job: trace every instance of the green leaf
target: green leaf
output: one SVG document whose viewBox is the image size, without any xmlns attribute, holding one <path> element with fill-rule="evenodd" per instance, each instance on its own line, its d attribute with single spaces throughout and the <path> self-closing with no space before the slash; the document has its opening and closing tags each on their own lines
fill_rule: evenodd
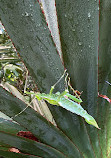
<svg viewBox="0 0 111 158">
<path fill-rule="evenodd" d="M 26 66 L 35 80 L 36 84 L 37 83 L 38 87 L 41 92 L 49 92 L 50 88 L 58 79 L 62 74 L 64 70 L 64 68 L 61 61 L 56 49 L 46 22 L 44 16 L 42 12 L 39 4 L 38 1 L 32 0 L 33 1 L 27 0 L 28 1 L 20 0 L 22 1 L 16 0 L 17 1 L 9 0 L 11 1 L 7 0 L 6 1 L 0 0 L 0 12 L 1 20 L 5 27 L 13 43 L 23 60 Z M 63 90 L 64 88 L 64 84 L 60 84 L 60 89 Z"/>
<path fill-rule="evenodd" d="M 38 156 L 25 155 L 26 154 L 16 153 L 6 151 L 0 150 L 0 154 L 1 158 L 10 158 L 8 157 L 13 158 L 22 158 L 20 157 L 25 158 L 36 158 Z"/>
<path fill-rule="evenodd" d="M 99 94 L 105 95 L 109 98 L 111 99 L 111 86 L 105 82 L 107 81 L 111 82 L 111 28 L 111 23 L 110 19 L 111 13 L 111 1 L 107 1 L 101 0 L 100 3 L 100 20 L 99 43 L 100 43 L 99 50 Z M 99 98 L 98 105 L 98 119 L 102 130 L 100 131 L 99 132 L 99 138 L 103 157 L 111 157 L 111 104 L 106 101 L 105 99 L 101 98 Z"/>
<path fill-rule="evenodd" d="M 98 66 L 97 68 L 98 56 L 98 4 L 98 0 L 96 1 L 89 1 L 85 0 L 81 2 L 80 0 L 76 2 L 72 0 L 66 2 L 65 0 L 56 0 L 56 4 L 57 10 L 58 20 L 59 24 L 61 41 L 62 45 L 64 62 L 66 67 L 67 68 L 71 78 L 71 82 L 74 87 L 80 91 L 84 91 L 82 96 L 83 100 L 83 103 L 88 110 L 91 115 L 96 116 L 96 112 L 97 90 L 97 75 Z"/>
<path fill-rule="evenodd" d="M 0 101 L 1 107 L 0 105 L 0 110 L 6 114 L 11 117 L 22 126 L 32 133 L 42 142 L 54 148 L 60 152 L 73 158 L 73 155 L 75 155 L 75 157 L 81 158 L 81 154 L 77 147 L 76 147 L 70 139 L 68 139 L 66 135 L 65 135 L 57 128 L 52 124 L 49 122 L 38 113 L 33 110 L 33 109 L 29 107 L 22 113 L 16 117 L 13 117 L 17 114 L 23 110 L 26 106 L 26 104 L 17 98 L 13 97 L 12 95 L 1 87 L 0 88 Z"/>
<path fill-rule="evenodd" d="M 63 73 L 63 66 L 58 54 L 57 55 L 56 49 L 53 42 L 44 17 L 40 9 L 38 2 L 27 0 L 29 1 L 22 1 L 16 0 L 16 2 L 7 0 L 1 0 L 0 3 L 0 9 L 1 19 L 6 29 L 16 48 L 20 54 L 25 64 L 34 78 L 35 78 L 37 85 L 41 93 L 42 92 L 49 93 L 50 87 L 60 78 Z M 54 107 L 49 105 L 50 108 L 57 125 L 73 142 L 79 149 L 82 155 L 88 155 L 89 158 L 91 154 L 94 156 L 90 142 L 89 138 L 87 135 L 87 133 L 85 125 L 81 123 L 81 119 L 77 116 L 60 107 Z M 57 86 L 56 90 L 61 91 L 65 90 L 64 89 L 64 83 L 62 80 L 61 83 L 57 85 Z M 79 133 L 77 130 L 74 129 L 79 129 Z M 81 131 L 83 131 L 82 133 L 81 135 Z M 75 70 L 71 71 L 74 72 Z M 79 157 L 79 153 L 78 156 L 76 157 Z M 50 142 L 50 140 L 47 141 Z M 9 17 L 10 14 L 10 19 Z M 79 137 L 77 136 L 80 135 Z M 74 139 L 77 138 L 79 139 Z M 87 141 L 87 146 L 86 144 Z"/>
<path fill-rule="evenodd" d="M 0 131 L 9 132 L 11 134 L 16 134 L 20 131 L 21 131 L 25 130 L 26 132 L 26 129 L 22 127 L 18 124 L 12 120 L 8 120 L 6 119 L 0 118 Z M 7 147 L 5 146 L 7 145 L 2 142 L 0 142 L 0 145 L 4 147 Z M 7 140 L 8 140 L 8 139 L 7 138 Z"/>
<path fill-rule="evenodd" d="M 99 1 L 88 1 L 86 0 L 82 1 L 78 0 L 76 2 L 72 0 L 68 1 L 62 0 L 56 0 L 57 13 L 60 31 L 61 43 L 62 43 L 63 57 L 65 65 L 71 77 L 71 82 L 74 88 L 80 90 L 78 91 L 83 91 L 82 96 L 83 104 L 88 113 L 92 115 L 97 121 L 101 129 L 98 133 L 90 126 L 86 125 L 86 131 L 83 130 L 75 125 L 75 129 L 76 129 L 80 138 L 81 142 L 78 143 L 78 139 L 75 140 L 77 146 L 80 150 L 81 146 L 79 145 L 83 144 L 82 140 L 84 132 L 87 132 L 93 151 L 95 156 L 91 157 L 106 157 L 110 155 L 111 137 L 111 126 L 110 128 L 111 120 L 111 109 L 109 105 L 105 100 L 97 102 L 98 90 L 98 80 L 100 81 L 99 88 L 99 92 L 105 94 L 111 98 L 111 87 L 105 83 L 106 78 L 111 83 L 111 58 L 110 45 L 111 45 L 110 41 L 111 35 L 110 37 L 111 29 L 110 31 L 111 23 L 109 19 L 111 15 L 111 1 L 101 1 L 100 10 L 100 21 L 99 44 L 98 41 L 98 33 L 99 27 L 98 29 L 99 18 L 98 20 L 99 14 Z M 76 132 L 71 131 L 74 135 L 69 137 L 72 139 L 76 136 Z M 98 67 L 98 46 L 99 48 L 99 70 Z M 93 154 L 90 152 L 88 158 Z M 64 132 L 65 132 L 64 128 L 65 127 L 61 126 Z M 98 78 L 98 69 L 100 74 Z M 67 129 L 67 135 L 70 133 Z M 102 100 L 101 98 L 98 100 Z M 109 154 L 108 153 L 109 150 Z"/>
<path fill-rule="evenodd" d="M 42 7 L 46 18 L 46 20 L 48 24 L 49 30 L 50 28 L 51 34 L 52 36 L 57 49 L 61 58 L 62 61 L 62 56 L 61 47 L 60 40 L 59 31 L 57 19 L 56 8 L 55 1 L 46 0 L 48 1 L 41 0 Z"/>
<path fill-rule="evenodd" d="M 61 108 L 49 106 L 52 112 L 57 125 L 62 132 L 74 143 L 81 153 L 81 155 L 73 155 L 73 157 L 98 158 L 111 157 L 111 152 L 110 148 L 111 144 L 111 126 L 110 128 L 111 120 L 111 107 L 109 103 L 100 97 L 97 101 L 98 91 L 98 46 L 99 48 L 99 82 L 101 82 L 99 85 L 99 93 L 106 95 L 111 99 L 111 90 L 110 86 L 105 83 L 107 79 L 110 83 L 111 73 L 110 65 L 111 63 L 110 41 L 111 26 L 109 18 L 111 15 L 111 1 L 101 1 L 100 10 L 100 21 L 99 44 L 98 41 L 98 36 L 99 12 L 98 8 L 99 4 L 99 0 L 95 1 L 81 0 L 76 1 L 70 0 L 69 1 L 63 0 L 56 0 L 57 11 L 63 55 L 65 67 L 67 68 L 71 78 L 71 82 L 74 88 L 80 90 L 78 91 L 83 91 L 82 97 L 84 108 L 87 110 L 89 114 L 93 116 L 98 123 L 102 131 L 97 131 L 95 128 L 84 123 L 84 121 L 77 116 L 68 112 Z M 49 92 L 50 87 L 56 82 L 63 72 L 63 67 L 55 49 L 53 42 L 51 41 L 51 37 L 42 13 L 38 4 L 38 2 L 32 1 L 15 0 L 17 1 L 0 0 L 0 13 L 2 21 L 6 28 L 11 38 L 17 49 L 20 53 L 27 66 L 36 80 L 37 80 L 38 86 L 41 92 Z M 58 89 L 61 92 L 64 86 L 63 81 Z M 45 136 L 46 142 L 50 143 L 51 139 L 47 139 Z M 9 111 L 7 109 L 6 113 Z M 18 113 L 18 110 L 15 112 Z M 65 147 L 64 150 L 66 152 Z"/>
<path fill-rule="evenodd" d="M 10 151 L 8 150 L 12 147 L 7 145 L 6 147 L 6 144 L 2 143 L 4 144 L 0 146 L 0 152 L 1 150 L 6 151 Z M 4 148 L 4 146 L 5 146 L 5 147 Z M 1 155 L 0 154 L 0 156 L 1 156 Z"/>
<path fill-rule="evenodd" d="M 53 148 L 50 147 L 41 143 L 30 140 L 22 137 L 17 137 L 19 136 L 13 135 L 8 133 L 0 132 L 0 142 L 5 143 L 14 147 L 20 150 L 20 152 L 33 155 L 38 156 L 44 157 L 47 158 L 51 157 L 56 158 L 60 157 L 61 158 L 66 157 L 63 154 Z"/>
<path fill-rule="evenodd" d="M 99 21 L 98 17 L 99 17 L 98 7 L 99 1 L 86 1 L 88 0 L 80 1 L 81 0 L 76 1 L 70 0 L 71 1 L 61 0 L 62 1 L 56 0 L 57 13 L 60 32 L 60 36 L 63 54 L 63 58 L 65 67 L 66 67 L 71 78 L 71 83 L 74 88 L 80 91 L 83 91 L 82 96 L 81 95 L 83 102 L 82 104 L 89 114 L 94 117 L 97 122 L 98 122 L 97 115 L 97 105 L 98 85 L 98 69 L 97 65 L 98 61 L 98 25 Z M 59 119 L 59 125 L 58 125 L 64 133 L 67 133 L 67 136 L 76 144 L 79 149 L 85 153 L 87 147 L 88 149 L 88 153 L 83 155 L 94 158 L 95 156 L 100 154 L 100 149 L 98 137 L 97 132 L 97 130 L 93 128 L 93 127 L 86 124 L 78 117 L 73 115 L 74 116 L 69 119 L 72 120 L 71 124 L 73 124 L 73 128 L 69 123 L 68 124 L 67 126 L 61 123 L 60 118 Z M 79 136 L 79 140 L 74 138 L 76 138 Z M 77 131 L 73 132 L 75 128 L 76 130 Z M 56 122 L 58 121 L 55 118 Z M 86 140 L 83 139 L 85 138 Z M 87 146 L 86 144 L 87 141 Z"/>
<path fill-rule="evenodd" d="M 8 73 L 6 72 L 8 71 L 14 73 L 15 76 L 18 77 L 21 71 L 22 72 L 23 71 L 20 67 L 13 64 L 8 64 L 4 66 L 4 75 L 6 76 L 10 74 Z"/>
<path fill-rule="evenodd" d="M 16 134 L 20 131 L 26 130 L 25 131 L 27 130 L 25 129 L 15 122 L 11 120 L 10 121 L 2 118 L 0 118 L 0 131 L 8 132 L 12 134 Z"/>
</svg>

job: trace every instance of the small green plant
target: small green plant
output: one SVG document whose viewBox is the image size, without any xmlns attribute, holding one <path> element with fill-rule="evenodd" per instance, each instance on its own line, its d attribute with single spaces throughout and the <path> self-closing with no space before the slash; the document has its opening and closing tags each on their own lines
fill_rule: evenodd
<svg viewBox="0 0 111 158">
<path fill-rule="evenodd" d="M 23 71 L 20 67 L 13 64 L 6 64 L 4 67 L 4 76 L 6 80 L 12 81 L 14 81 L 12 82 L 17 81 L 18 77 L 19 78 Z"/>
</svg>

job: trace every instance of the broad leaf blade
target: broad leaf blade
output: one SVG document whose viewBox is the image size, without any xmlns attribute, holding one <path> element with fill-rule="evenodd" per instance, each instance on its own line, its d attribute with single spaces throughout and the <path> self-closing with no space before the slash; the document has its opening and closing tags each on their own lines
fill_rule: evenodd
<svg viewBox="0 0 111 158">
<path fill-rule="evenodd" d="M 99 13 L 98 9 L 99 1 L 88 1 L 86 0 L 82 1 L 80 0 L 76 1 L 70 0 L 68 1 L 64 0 L 58 1 L 60 0 L 56 0 L 56 4 L 60 34 L 62 48 L 63 56 L 64 63 L 66 68 L 67 68 L 71 78 L 71 83 L 75 89 L 80 90 L 78 91 L 83 91 L 82 96 L 83 103 L 82 104 L 89 114 L 93 116 L 97 122 L 97 105 L 98 83 L 98 65 L 97 67 L 98 59 L 98 33 Z M 98 137 L 97 132 L 97 130 L 91 126 L 85 124 L 75 116 L 72 120 L 73 127 L 68 129 L 69 124 L 66 129 L 60 122 L 59 126 L 62 130 L 62 131 L 66 132 L 67 131 L 67 134 L 73 141 L 81 151 L 81 152 L 85 153 L 85 152 L 88 147 L 88 152 L 84 155 L 87 157 L 92 157 L 92 158 L 100 155 L 100 149 Z M 80 140 L 77 137 L 79 134 Z M 76 129 L 76 131 L 73 130 Z M 86 141 L 84 139 L 85 137 Z"/>
<path fill-rule="evenodd" d="M 49 122 L 38 113 L 29 107 L 22 113 L 16 117 L 13 117 L 21 111 L 26 107 L 25 103 L 18 99 L 13 96 L 8 92 L 1 87 L 0 88 L 0 101 L 1 107 L 0 105 L 0 110 L 6 114 L 11 117 L 22 126 L 32 133 L 42 142 L 51 146 L 57 150 L 73 158 L 73 156 L 80 158 L 81 158 L 81 154 L 77 148 L 72 142 L 72 141 L 65 136 L 61 131 Z M 15 107 L 16 105 L 16 109 Z"/>
<path fill-rule="evenodd" d="M 57 17 L 56 11 L 55 0 L 50 0 L 52 1 L 48 0 L 47 1 L 41 0 L 42 7 L 44 11 L 45 16 L 48 24 L 48 26 L 51 32 L 53 39 L 58 51 L 62 61 L 62 55 L 61 48 L 60 39 L 58 26 Z"/>
<path fill-rule="evenodd" d="M 2 118 L 0 118 L 0 131 L 8 132 L 12 134 L 16 134 L 20 131 L 21 131 L 25 130 L 26 132 L 26 129 L 22 127 L 18 124 L 16 122 L 12 122 L 10 119 L 10 121 Z"/>
<path fill-rule="evenodd" d="M 8 157 L 13 158 L 22 158 L 20 157 L 25 158 L 37 158 L 38 156 L 27 155 L 19 153 L 15 153 L 7 151 L 0 150 L 0 154 L 1 158 L 10 158 Z"/>
<path fill-rule="evenodd" d="M 22 1 L 16 0 L 16 2 L 7 0 L 5 1 L 1 0 L 0 3 L 1 8 L 0 12 L 2 21 L 12 40 L 15 46 L 19 52 L 31 74 L 37 80 L 38 86 L 41 92 L 49 92 L 50 87 L 58 80 L 63 72 L 63 67 L 60 61 L 59 57 L 56 53 L 55 48 L 51 39 L 50 33 L 48 29 L 47 28 L 46 23 L 43 16 L 37 1 L 36 5 L 34 1 Z M 89 138 L 87 136 L 87 132 L 82 133 L 82 137 L 79 137 L 81 134 L 81 130 L 85 131 L 86 131 L 86 127 L 82 124 L 81 125 L 81 120 L 79 120 L 77 116 L 70 113 L 62 108 L 49 106 L 52 112 L 57 124 L 65 133 L 69 138 L 75 142 L 75 138 L 76 138 L 80 139 L 76 141 L 76 144 L 78 144 L 82 147 L 79 148 L 81 153 L 85 155 L 87 155 L 88 152 L 93 154 L 92 149 Z M 64 86 L 63 81 L 56 90 L 57 89 L 62 92 Z M 87 147 L 86 145 L 84 149 L 85 142 L 88 142 Z M 78 130 L 74 129 L 80 128 L 79 132 L 78 136 Z M 82 145 L 81 140 L 84 140 L 82 141 L 84 145 Z M 76 127 L 74 124 L 75 121 Z M 79 157 L 79 153 L 78 156 L 76 157 Z"/>
<path fill-rule="evenodd" d="M 61 158 L 65 158 L 65 156 L 61 153 L 56 150 L 55 149 L 41 143 L 30 140 L 22 137 L 17 137 L 19 136 L 13 135 L 8 133 L 0 132 L 0 141 L 1 143 L 5 143 L 16 148 L 20 150 L 20 152 L 33 155 L 47 158 L 51 157 L 56 158 L 60 157 Z"/>
<path fill-rule="evenodd" d="M 22 0 L 18 0 L 14 1 L 13 0 L 9 1 L 10 0 L 3 1 L 5 0 L 0 0 L 0 12 L 1 20 L 5 27 L 13 43 L 23 60 L 30 73 L 34 78 L 40 91 L 43 92 L 49 92 L 51 86 L 59 79 L 62 74 L 64 70 L 64 68 L 61 61 L 56 49 L 55 45 L 53 41 L 49 30 L 43 14 L 39 5 L 38 1 L 32 0 L 33 1 L 28 0 L 26 1 Z M 63 84 L 62 84 L 60 85 L 59 85 L 61 90 L 65 89 Z"/>
<path fill-rule="evenodd" d="M 49 92 L 50 87 L 58 80 L 63 72 L 63 67 L 58 55 L 55 50 L 55 48 L 51 39 L 50 33 L 48 29 L 47 28 L 46 23 L 43 16 L 39 6 L 38 1 L 35 5 L 35 1 L 25 1 L 21 0 L 21 1 L 17 0 L 16 2 L 14 1 L 10 1 L 6 0 L 6 1 L 1 0 L 0 2 L 0 6 L 2 6 L 0 12 L 2 21 L 12 40 L 15 46 L 19 52 L 29 70 L 33 77 L 37 80 L 38 86 L 41 92 Z M 72 118 L 71 114 L 65 110 L 61 108 L 55 107 L 51 107 L 53 113 L 56 117 L 58 123 L 61 121 L 65 129 L 65 124 L 70 124 L 68 127 L 69 129 L 72 128 L 72 121 L 71 123 Z M 62 82 L 56 89 L 60 90 L 61 92 L 64 88 L 64 82 Z M 64 122 L 62 119 L 64 116 Z M 79 157 L 79 153 L 77 157 Z M 74 127 L 73 130 L 74 132 Z"/>
<path fill-rule="evenodd" d="M 100 3 L 100 24 L 99 41 L 100 45 L 99 46 L 99 94 L 105 95 L 109 98 L 111 99 L 111 86 L 105 82 L 108 81 L 111 83 L 111 22 L 109 17 L 111 17 L 111 1 L 107 1 L 101 0 Z M 99 131 L 99 138 L 102 151 L 102 156 L 105 157 L 111 157 L 111 118 L 111 104 L 104 99 L 103 98 L 99 98 L 98 105 L 98 113 L 99 123 L 102 129 L 103 130 Z"/>
<path fill-rule="evenodd" d="M 65 156 L 61 154 L 61 153 L 56 150 L 45 145 L 37 142 L 34 143 L 33 141 L 28 141 L 22 138 L 16 137 L 18 136 L 13 135 L 11 134 L 16 134 L 20 131 L 26 131 L 26 129 L 25 129 L 16 123 L 14 123 L 8 120 L 4 119 L 1 118 L 0 121 L 0 145 L 4 146 L 4 147 L 8 145 L 9 145 L 10 149 L 11 147 L 12 146 L 18 149 L 23 152 L 34 155 L 40 156 L 44 156 L 48 158 L 51 157 L 56 157 L 54 158 L 62 157 L 60 158 L 65 157 Z M 7 150 L 9 149 L 8 147 Z M 27 149 L 26 147 L 27 145 Z"/>
</svg>

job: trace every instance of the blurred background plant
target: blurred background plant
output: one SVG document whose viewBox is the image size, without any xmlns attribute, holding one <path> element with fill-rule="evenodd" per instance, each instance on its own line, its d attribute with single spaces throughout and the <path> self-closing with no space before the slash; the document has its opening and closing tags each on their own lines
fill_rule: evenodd
<svg viewBox="0 0 111 158">
<path fill-rule="evenodd" d="M 24 87 L 25 79 L 25 75 L 27 71 L 24 65 L 21 61 L 17 54 L 16 50 L 13 45 L 10 39 L 3 26 L 1 22 L 0 23 L 0 80 L 3 84 L 3 82 L 7 82 L 12 85 L 16 87 L 16 88 L 22 92 Z"/>
</svg>

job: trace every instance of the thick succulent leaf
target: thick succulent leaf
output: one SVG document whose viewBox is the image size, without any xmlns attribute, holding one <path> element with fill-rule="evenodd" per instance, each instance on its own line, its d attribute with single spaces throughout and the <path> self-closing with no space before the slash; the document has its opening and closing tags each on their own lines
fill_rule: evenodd
<svg viewBox="0 0 111 158">
<path fill-rule="evenodd" d="M 60 77 L 63 72 L 63 67 L 58 54 L 57 55 L 56 49 L 53 42 L 51 38 L 50 32 L 47 27 L 44 17 L 40 9 L 38 2 L 34 0 L 30 1 L 30 0 L 26 1 L 20 0 L 13 1 L 5 0 L 7 1 L 0 0 L 0 11 L 1 19 L 14 44 L 16 48 L 20 54 L 25 64 L 30 71 L 30 73 L 36 80 L 36 82 L 38 87 L 41 92 L 49 92 L 50 88 Z M 68 127 L 72 127 L 72 122 L 69 120 L 72 120 L 72 117 L 70 117 L 70 113 L 65 110 L 61 108 L 55 107 L 50 107 L 52 110 L 57 120 L 60 116 L 62 118 L 56 122 L 62 121 L 64 128 L 67 121 L 69 125 Z M 64 82 L 61 82 L 56 89 L 57 90 L 62 91 L 64 88 Z M 62 120 L 63 116 L 64 118 L 64 123 Z"/>
<path fill-rule="evenodd" d="M 111 136 L 111 130 L 110 126 L 111 118 L 111 112 L 109 104 L 105 101 L 97 103 L 98 79 L 98 66 L 97 68 L 98 60 L 98 16 L 99 14 L 98 1 L 80 1 L 74 2 L 70 0 L 66 2 L 65 0 L 60 1 L 56 0 L 57 11 L 59 23 L 60 32 L 64 59 L 65 65 L 68 70 L 70 74 L 72 83 L 72 84 L 76 86 L 74 87 L 84 92 L 82 96 L 84 106 L 88 105 L 86 108 L 90 114 L 95 117 L 98 121 L 99 126 L 101 127 L 101 131 L 99 131 L 99 140 L 97 133 L 92 129 L 87 126 L 89 138 L 94 150 L 95 156 L 100 157 L 105 157 L 110 156 Z M 111 99 L 111 87 L 105 84 L 105 80 L 108 80 L 110 83 L 111 74 L 111 70 L 110 66 L 111 60 L 110 45 L 110 26 L 111 26 L 109 18 L 111 14 L 110 12 L 111 8 L 111 1 L 101 1 L 100 12 L 100 32 L 99 61 L 99 73 L 100 71 L 99 80 L 100 83 L 99 88 L 100 95 L 101 93 L 107 94 Z M 83 129 L 81 133 L 84 133 Z M 77 131 L 79 131 L 79 127 L 78 129 Z M 98 111 L 98 116 L 97 114 Z M 80 144 L 79 147 L 80 149 Z"/>
<path fill-rule="evenodd" d="M 45 145 L 37 142 L 31 141 L 28 140 L 23 138 L 20 138 L 14 135 L 10 135 L 12 134 L 16 134 L 20 131 L 26 130 L 25 131 L 27 130 L 25 129 L 16 123 L 10 121 L 2 118 L 0 118 L 0 145 L 5 146 L 9 145 L 10 147 L 12 146 L 20 150 L 22 150 L 22 152 L 23 152 L 34 155 L 48 157 L 48 158 L 51 157 L 56 157 L 54 158 L 62 157 L 66 157 L 60 153 L 56 150 Z M 10 148 L 6 148 L 8 151 L 9 149 Z M 2 150 L 4 149 L 5 151 L 5 148 L 2 147 L 3 148 Z M 4 132 L 8 132 L 9 133 L 4 133 Z M 27 146 L 28 148 L 25 147 Z"/>
<path fill-rule="evenodd" d="M 108 81 L 111 83 L 111 19 L 110 21 L 111 13 L 111 1 L 107 1 L 101 0 L 100 3 L 100 24 L 99 41 L 100 45 L 99 46 L 99 94 L 105 95 L 109 98 L 111 99 L 111 86 L 105 82 Z M 99 132 L 99 138 L 102 151 L 102 156 L 105 157 L 111 157 L 111 104 L 104 99 L 103 98 L 99 98 L 98 105 L 98 119 L 102 130 L 100 131 Z"/>
<path fill-rule="evenodd" d="M 15 122 L 13 120 L 13 123 L 10 119 L 10 121 L 2 118 L 0 118 L 0 131 L 8 132 L 14 134 L 19 133 L 17 132 L 25 130 L 26 132 L 26 129 L 25 129 Z"/>
<path fill-rule="evenodd" d="M 46 23 L 43 16 L 38 3 L 33 0 L 31 1 L 25 1 L 21 0 L 20 2 L 19 0 L 13 1 L 5 0 L 0 0 L 0 9 L 1 19 L 13 42 L 15 46 L 19 52 L 25 63 L 28 69 L 31 70 L 30 72 L 35 78 L 36 79 L 41 92 L 49 92 L 50 87 L 56 82 L 63 72 L 63 67 L 57 54 L 51 38 L 49 30 L 47 28 Z M 65 133 L 76 145 L 79 149 L 83 156 L 84 155 L 88 155 L 89 158 L 91 154 L 93 158 L 94 157 L 94 153 L 92 149 L 86 128 L 81 122 L 81 118 L 69 112 L 62 108 L 50 106 L 51 111 L 57 124 Z M 64 89 L 64 85 L 62 81 L 60 85 L 59 83 L 58 85 L 60 87 L 55 89 L 60 91 Z M 63 6 L 63 8 L 61 9 L 64 13 L 64 1 L 59 1 L 63 3 L 59 5 Z M 65 26 L 66 21 L 65 20 L 63 25 L 60 26 Z M 96 131 L 95 127 L 90 127 Z M 74 45 L 70 44 L 71 48 Z M 62 18 L 62 12 L 61 14 L 61 20 Z M 71 69 L 72 73 L 74 70 Z M 78 156 L 76 157 L 79 157 L 79 153 Z M 71 64 L 70 61 L 69 64 Z M 50 140 L 47 141 L 50 142 Z M 81 133 L 82 130 L 82 135 Z"/>
<path fill-rule="evenodd" d="M 6 144 L 2 143 L 5 145 L 2 146 L 1 144 L 0 148 L 0 152 L 1 150 L 6 151 L 10 151 L 8 150 L 12 147 L 7 145 L 6 147 Z M 1 155 L 0 154 L 0 156 L 1 156 Z"/>
<path fill-rule="evenodd" d="M 83 91 L 82 96 L 81 96 L 83 101 L 82 105 L 84 105 L 84 109 L 86 109 L 90 115 L 92 115 L 95 119 L 97 121 L 97 105 L 98 83 L 98 69 L 97 65 L 98 61 L 98 33 L 99 13 L 98 8 L 99 2 L 98 0 L 94 1 L 90 1 L 86 0 L 82 1 L 80 0 L 76 1 L 70 0 L 68 1 L 64 0 L 58 1 L 60 0 L 56 0 L 56 4 L 60 34 L 62 48 L 63 54 L 63 58 L 65 67 L 67 68 L 70 75 L 71 79 L 72 86 L 80 91 Z M 67 135 L 74 141 L 77 146 L 81 151 L 85 152 L 86 148 L 89 148 L 89 152 L 84 156 L 91 157 L 95 157 L 95 155 L 100 155 L 100 149 L 98 137 L 97 132 L 97 130 L 81 121 L 78 117 L 74 116 L 72 121 L 73 127 L 73 128 L 65 130 L 65 127 L 60 124 L 59 127 L 62 127 L 62 130 L 66 133 L 67 130 Z M 76 139 L 75 139 L 79 134 L 80 140 Z M 77 129 L 73 133 L 73 129 Z M 85 137 L 86 141 L 84 139 Z"/>
<path fill-rule="evenodd" d="M 56 158 L 60 157 L 61 158 L 65 158 L 65 156 L 61 153 L 56 150 L 55 149 L 41 143 L 30 140 L 22 137 L 17 137 L 19 136 L 13 135 L 8 133 L 0 132 L 0 143 L 5 143 L 18 149 L 23 153 L 25 153 L 33 155 L 47 158 L 51 157 Z"/>
<path fill-rule="evenodd" d="M 23 60 L 30 73 L 34 78 L 36 83 L 37 83 L 39 90 L 43 92 L 49 92 L 51 85 L 53 85 L 62 74 L 64 70 L 64 68 L 61 61 L 56 49 L 55 45 L 53 41 L 49 30 L 43 14 L 39 5 L 38 1 L 32 0 L 33 1 L 27 0 L 28 1 L 20 0 L 12 1 L 6 0 L 0 0 L 0 12 L 1 20 L 5 27 L 12 41 Z M 64 84 L 61 84 L 59 88 L 63 90 Z"/>
<path fill-rule="evenodd" d="M 1 119 L 11 120 L 12 120 L 12 119 L 0 111 L 0 119 L 3 118 Z M 0 122 L 1 122 L 1 121 L 0 120 Z"/>
<path fill-rule="evenodd" d="M 47 23 L 48 23 L 48 26 L 51 32 L 53 39 L 58 51 L 61 58 L 62 60 L 62 55 L 61 48 L 60 39 L 58 26 L 57 17 L 56 11 L 55 0 L 51 0 L 50 2 L 50 0 L 44 1 L 45 0 L 40 0 L 41 4 L 42 4 L 42 8 L 43 8 Z"/>
<path fill-rule="evenodd" d="M 12 123 L 12 120 L 8 120 L 3 118 L 0 118 L 0 131 L 9 132 L 11 134 L 16 134 L 20 131 L 24 131 L 25 130 L 26 132 L 26 129 L 22 127 L 18 124 L 15 122 L 13 121 Z M 7 145 L 2 142 L 0 142 L 0 145 L 6 147 L 6 146 Z"/>
<path fill-rule="evenodd" d="M 98 73 L 97 63 L 98 57 L 98 14 L 99 16 L 98 7 L 98 1 L 89 1 L 85 0 L 83 1 L 77 0 L 79 1 L 68 0 L 70 1 L 62 0 L 56 0 L 57 11 L 60 31 L 63 52 L 65 65 L 68 70 L 71 77 L 71 81 L 73 86 L 83 92 L 82 97 L 84 106 L 88 111 L 100 124 L 99 126 L 104 129 L 99 134 L 99 138 L 98 140 L 97 130 L 91 126 L 84 125 L 79 117 L 69 113 L 65 110 L 56 107 L 52 109 L 53 114 L 59 127 L 76 145 L 84 156 L 89 158 L 98 157 L 103 157 L 107 154 L 110 158 L 110 139 L 105 138 L 111 138 L 110 130 L 110 125 L 111 115 L 109 115 L 111 111 L 108 103 L 100 98 L 99 105 L 97 107 L 97 95 L 98 87 L 97 83 L 98 81 L 97 77 Z M 31 41 L 36 37 L 37 39 L 42 37 L 42 41 L 47 41 L 46 36 L 48 39 L 49 45 L 45 44 L 50 51 L 49 52 L 56 54 L 56 52 L 50 41 L 50 35 L 45 22 L 43 19 L 43 15 L 39 12 L 40 10 L 38 4 L 31 6 L 34 11 L 30 17 L 30 19 L 26 19 L 29 12 L 24 7 L 23 9 L 25 3 L 26 7 L 35 1 L 27 2 L 19 1 L 13 2 L 0 0 L 0 4 L 1 8 L 0 14 L 2 15 L 2 20 L 9 34 L 18 50 L 20 50 L 22 56 L 30 69 L 35 77 L 39 83 L 38 86 L 41 87 L 40 91 L 48 92 L 52 84 L 59 76 L 63 70 L 62 66 L 56 66 L 52 66 L 54 62 L 52 55 L 51 58 L 52 62 L 50 68 L 46 69 L 50 62 L 47 59 L 48 63 L 44 66 L 43 64 L 41 71 L 39 66 L 40 62 L 45 60 L 40 60 L 42 57 L 37 56 L 39 52 L 43 53 L 43 51 L 47 52 L 48 56 L 46 59 L 50 57 L 47 50 L 44 48 L 44 43 Z M 101 11 L 100 20 L 101 24 L 100 33 L 103 36 L 100 36 L 100 51 L 99 55 L 100 57 L 99 66 L 101 69 L 104 77 L 101 79 L 103 83 L 103 81 L 110 78 L 110 35 L 110 21 L 108 18 L 110 15 L 110 2 L 106 1 L 101 3 Z M 102 83 L 100 86 L 100 93 L 104 93 L 110 97 L 110 86 Z M 41 26 L 36 28 L 36 21 L 35 15 L 39 16 L 38 24 L 42 24 L 46 28 L 45 35 L 40 35 L 36 36 L 38 29 L 39 28 L 39 33 L 44 31 Z M 28 33 L 31 32 L 32 29 L 32 33 L 29 39 Z M 27 54 L 27 51 L 32 53 L 29 57 Z M 59 72 L 55 69 L 59 67 Z M 97 109 L 99 117 L 97 119 Z M 102 61 L 103 57 L 107 60 Z M 59 64 L 57 56 L 57 65 Z M 47 73 L 46 78 L 43 76 Z M 103 145 L 105 145 L 104 151 L 103 149 Z M 30 60 L 33 61 L 31 65 Z M 31 47 L 32 50 L 28 49 Z M 40 22 L 40 17 L 42 17 Z M 18 29 L 15 27 L 18 26 Z M 36 62 L 37 59 L 38 65 Z M 108 14 L 106 13 L 108 10 Z M 35 31 L 33 30 L 35 27 Z"/>
<path fill-rule="evenodd" d="M 19 153 L 17 153 L 6 151 L 0 150 L 0 154 L 1 158 L 10 158 L 8 157 L 13 158 L 22 158 L 20 157 L 25 158 L 37 158 L 38 156 L 27 155 Z"/>
<path fill-rule="evenodd" d="M 42 142 L 51 146 L 57 150 L 72 158 L 75 157 L 81 158 L 81 154 L 77 147 L 73 144 L 71 140 L 66 137 L 68 136 L 65 135 L 57 128 L 49 122 L 38 113 L 29 107 L 22 113 L 16 117 L 13 117 L 20 112 L 26 107 L 25 103 L 20 100 L 5 90 L 1 87 L 0 88 L 0 101 L 1 107 L 0 105 L 0 110 L 6 114 L 11 117 L 22 126 L 32 133 Z"/>
</svg>

